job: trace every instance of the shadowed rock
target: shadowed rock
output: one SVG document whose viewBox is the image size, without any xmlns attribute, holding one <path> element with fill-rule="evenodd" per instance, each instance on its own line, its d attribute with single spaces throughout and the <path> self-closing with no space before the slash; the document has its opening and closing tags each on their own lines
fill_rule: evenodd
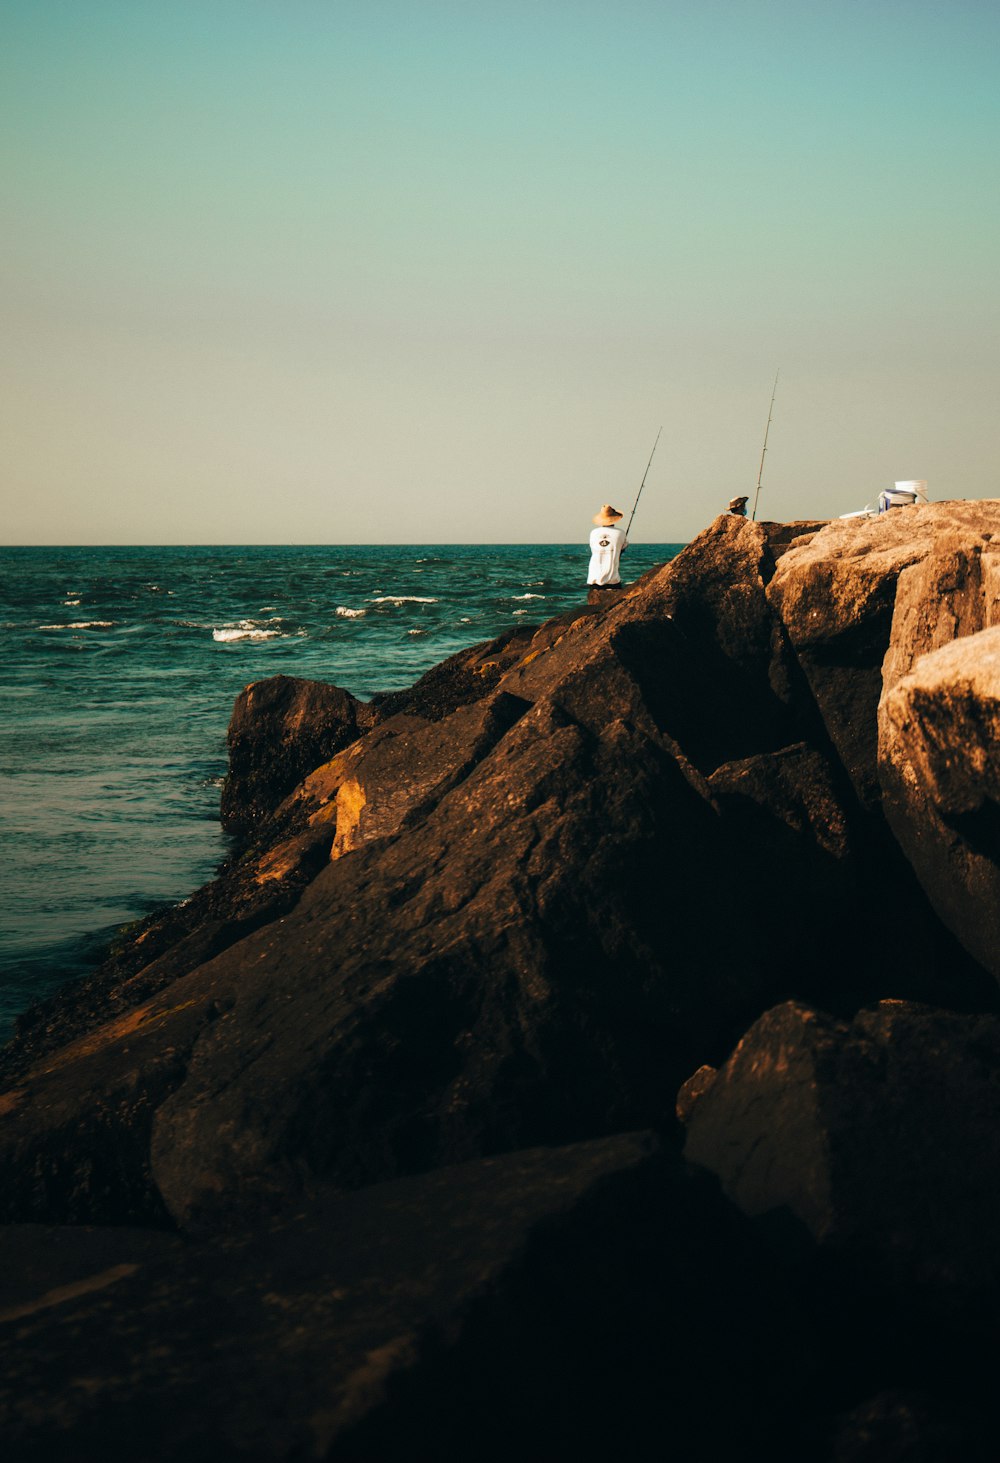
<svg viewBox="0 0 1000 1463">
<path fill-rule="evenodd" d="M 544 1455 L 660 1457 L 666 1425 L 673 1445 L 691 1460 L 747 1456 L 755 1446 L 784 1441 L 769 1416 L 779 1399 L 807 1375 L 808 1336 L 761 1244 L 705 1178 L 688 1174 L 642 1134 L 562 1148 L 533 1150 L 346 1195 L 314 1193 L 307 1209 L 248 1235 L 230 1236 L 167 1253 L 127 1233 L 95 1231 L 73 1245 L 58 1294 L 21 1281 L 14 1302 L 0 1290 L 1 1407 L 6 1459 L 106 1463 L 179 1459 L 504 1459 L 527 1445 Z M 33 1256 L 28 1232 L 0 1240 L 0 1257 Z M 34 1254 L 64 1243 L 59 1230 L 38 1233 Z"/>
<path fill-rule="evenodd" d="M 689 1089 L 682 1104 L 688 1113 L 685 1156 L 715 1173 L 732 1199 L 751 1217 L 786 1208 L 801 1222 L 818 1243 L 862 1255 L 884 1285 L 897 1291 L 916 1287 L 951 1296 L 998 1288 L 1000 1263 L 993 1238 L 1000 1220 L 1000 1191 L 994 1179 L 1000 1155 L 1000 1019 L 993 1016 L 966 1016 L 890 1000 L 843 1023 L 813 1009 L 787 1003 L 763 1015 L 746 1034 L 712 1083 L 699 1077 L 700 1096 Z"/>
<path fill-rule="evenodd" d="M 269 817 L 282 799 L 311 770 L 358 737 L 371 720 L 366 707 L 347 692 L 333 685 L 281 675 L 248 685 L 236 700 L 228 730 L 229 770 L 222 792 L 220 815 L 224 829 L 247 836 Z"/>
</svg>

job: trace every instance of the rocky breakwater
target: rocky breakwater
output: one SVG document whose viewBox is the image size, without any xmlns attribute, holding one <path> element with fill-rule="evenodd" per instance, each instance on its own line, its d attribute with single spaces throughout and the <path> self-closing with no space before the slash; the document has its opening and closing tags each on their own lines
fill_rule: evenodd
<svg viewBox="0 0 1000 1463">
<path fill-rule="evenodd" d="M 68 1457 L 501 1458 L 514 1447 L 693 1458 L 851 1458 L 976 1456 L 993 1422 L 975 1346 L 930 1345 L 935 1330 L 995 1344 L 994 1187 L 960 1179 L 995 1145 L 997 969 L 986 901 L 996 872 L 989 668 L 1000 502 L 901 509 L 876 521 L 775 526 L 722 516 L 678 557 L 620 597 L 463 652 L 406 691 L 361 705 L 339 689 L 281 678 L 248 689 L 234 712 L 225 814 L 247 843 L 216 883 L 134 931 L 100 973 L 28 1015 L 5 1057 L 0 1160 L 8 1274 L 22 1277 L 0 1304 L 0 1338 L 11 1361 L 4 1405 L 15 1449 Z M 974 722 L 981 732 L 968 769 L 960 739 Z"/>
</svg>

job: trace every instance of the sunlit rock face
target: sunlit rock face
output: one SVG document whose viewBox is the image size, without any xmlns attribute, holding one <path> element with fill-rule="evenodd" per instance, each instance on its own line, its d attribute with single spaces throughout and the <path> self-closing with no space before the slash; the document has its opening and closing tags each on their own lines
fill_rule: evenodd
<svg viewBox="0 0 1000 1463">
<path fill-rule="evenodd" d="M 1000 500 L 935 504 L 891 511 L 873 520 L 836 521 L 781 557 L 768 592 L 811 688 L 834 746 L 862 801 L 871 806 L 879 801 L 877 711 L 885 677 L 890 684 L 907 671 L 916 657 L 937 646 L 996 622 L 998 560 L 993 539 L 1000 543 Z"/>
<path fill-rule="evenodd" d="M 969 952 L 1000 981 L 1000 627 L 966 636 L 924 656 L 886 692 L 879 709 L 880 776 L 886 817 L 936 911 Z"/>
</svg>

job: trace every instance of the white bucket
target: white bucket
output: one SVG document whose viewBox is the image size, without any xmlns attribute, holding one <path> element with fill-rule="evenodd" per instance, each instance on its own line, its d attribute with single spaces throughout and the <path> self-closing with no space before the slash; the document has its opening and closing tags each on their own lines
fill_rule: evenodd
<svg viewBox="0 0 1000 1463">
<path fill-rule="evenodd" d="M 927 480 L 905 480 L 895 482 L 894 486 L 897 491 L 912 493 L 916 501 L 923 504 L 927 504 Z"/>
</svg>

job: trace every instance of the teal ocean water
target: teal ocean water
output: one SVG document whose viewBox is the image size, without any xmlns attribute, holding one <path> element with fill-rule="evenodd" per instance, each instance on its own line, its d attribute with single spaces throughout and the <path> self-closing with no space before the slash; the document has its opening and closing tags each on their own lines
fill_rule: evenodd
<svg viewBox="0 0 1000 1463">
<path fill-rule="evenodd" d="M 225 734 L 234 697 L 251 681 L 281 673 L 335 682 L 360 697 L 407 686 L 440 659 L 520 622 L 539 622 L 584 601 L 588 550 L 577 546 L 461 546 L 0 548 L 0 966 L 0 1041 L 8 1034 L 14 1017 L 34 1000 L 97 964 L 113 931 L 163 903 L 179 900 L 210 878 L 229 849 L 218 823 L 219 788 L 226 768 Z M 626 581 L 676 554 L 681 545 L 631 545 L 622 566 Z"/>
</svg>

